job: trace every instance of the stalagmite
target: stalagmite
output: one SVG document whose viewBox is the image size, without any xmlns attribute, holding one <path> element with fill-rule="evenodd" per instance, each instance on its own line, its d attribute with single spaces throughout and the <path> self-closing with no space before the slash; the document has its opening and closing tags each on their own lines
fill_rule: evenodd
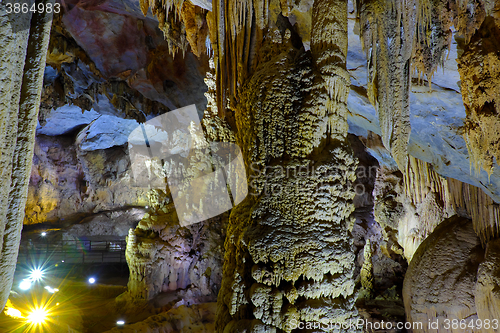
<svg viewBox="0 0 500 333">
<path fill-rule="evenodd" d="M 458 68 L 461 79 L 462 98 L 466 109 L 467 117 L 464 127 L 464 136 L 470 156 L 471 166 L 477 174 L 483 168 L 490 176 L 494 167 L 500 160 L 500 149 L 499 145 L 500 135 L 500 90 L 498 89 L 500 73 L 500 60 L 498 54 L 500 50 L 500 43 L 498 37 L 500 33 L 500 18 L 498 12 L 500 8 L 500 3 L 496 1 L 496 16 L 487 16 L 477 32 L 471 36 L 469 43 L 463 45 L 463 53 L 458 61 Z"/>
<path fill-rule="evenodd" d="M 285 22 L 271 22 L 267 33 L 262 41 L 256 40 L 248 51 L 243 48 L 252 29 L 249 22 L 242 28 L 241 24 L 254 14 L 258 23 L 260 13 L 251 13 L 252 5 L 237 4 L 238 21 L 230 25 L 228 38 L 217 43 L 223 43 L 225 52 L 222 64 L 229 63 L 228 73 L 237 66 L 241 71 L 229 76 L 232 81 L 226 86 L 222 80 L 222 89 L 229 95 L 236 91 L 231 88 L 238 82 L 237 98 L 231 98 L 237 128 L 236 141 L 243 150 L 247 167 L 250 196 L 232 210 L 227 233 L 223 281 L 218 301 L 217 332 L 239 332 L 245 330 L 253 332 L 291 332 L 301 323 L 309 322 L 327 328 L 356 319 L 357 312 L 354 306 L 354 255 L 349 232 L 354 193 L 351 183 L 355 178 L 356 162 L 345 139 L 347 131 L 345 102 L 347 98 L 349 80 L 345 67 L 347 32 L 347 2 L 315 1 L 312 15 L 319 23 L 312 30 L 311 55 L 296 47 L 296 32 Z M 227 21 L 237 20 L 232 14 Z M 254 53 L 251 59 L 245 58 Z"/>
<path fill-rule="evenodd" d="M 462 218 L 454 217 L 442 223 L 422 244 L 418 249 L 409 265 L 405 277 L 403 289 L 403 296 L 407 322 L 422 323 L 420 327 L 413 326 L 412 332 L 419 333 L 444 332 L 451 333 L 474 332 L 484 332 L 476 326 L 471 330 L 471 326 L 445 325 L 446 320 L 468 324 L 473 320 L 477 320 L 477 312 L 474 299 L 474 293 L 477 268 L 484 257 L 484 251 L 477 236 L 473 230 L 470 220 Z M 428 325 L 436 321 L 440 323 L 438 327 Z"/>
<path fill-rule="evenodd" d="M 0 148 L 1 152 L 0 163 L 0 280 L 2 284 L 0 288 L 0 307 L 2 310 L 9 296 L 15 270 L 24 215 L 24 210 L 33 155 L 34 139 L 43 80 L 43 74 L 51 24 L 52 13 L 42 14 L 23 14 L 7 13 L 6 3 L 0 3 L 0 38 L 3 49 L 0 54 L 1 69 L 0 134 Z M 54 5 L 54 0 L 48 0 L 41 3 Z"/>
</svg>

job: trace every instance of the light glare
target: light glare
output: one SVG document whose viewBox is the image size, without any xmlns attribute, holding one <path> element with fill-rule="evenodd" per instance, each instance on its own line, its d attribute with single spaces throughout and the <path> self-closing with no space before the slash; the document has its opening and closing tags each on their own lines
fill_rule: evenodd
<svg viewBox="0 0 500 333">
<path fill-rule="evenodd" d="M 46 232 L 42 232 L 41 235 L 43 237 L 44 237 L 48 234 Z"/>
<path fill-rule="evenodd" d="M 4 311 L 5 314 L 10 317 L 15 318 L 23 318 L 21 311 L 17 310 L 19 309 L 11 308 L 6 308 Z"/>
<path fill-rule="evenodd" d="M 42 280 L 43 278 L 44 273 L 42 269 L 40 268 L 36 268 L 31 271 L 30 276 L 31 281 L 36 282 Z"/>
<path fill-rule="evenodd" d="M 45 289 L 49 292 L 51 293 L 55 293 L 55 292 L 59 291 L 59 289 L 50 287 L 51 286 L 47 286 L 43 289 Z"/>
<path fill-rule="evenodd" d="M 48 314 L 46 310 L 42 308 L 35 308 L 28 316 L 28 322 L 34 325 L 41 325 L 46 321 L 47 317 Z"/>
<path fill-rule="evenodd" d="M 90 284 L 94 284 L 96 282 L 95 278 L 91 277 L 91 279 L 90 277 L 88 281 Z"/>
<path fill-rule="evenodd" d="M 116 323 L 117 325 L 121 325 L 120 326 L 125 324 L 126 323 L 122 320 L 118 320 Z"/>
<path fill-rule="evenodd" d="M 29 290 L 31 287 L 31 281 L 27 279 L 25 279 L 19 284 L 19 288 L 22 290 Z"/>
</svg>

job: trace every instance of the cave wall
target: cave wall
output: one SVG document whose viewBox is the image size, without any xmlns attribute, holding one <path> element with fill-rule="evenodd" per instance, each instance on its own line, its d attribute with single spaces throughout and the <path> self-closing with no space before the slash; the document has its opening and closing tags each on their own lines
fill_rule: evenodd
<svg viewBox="0 0 500 333">
<path fill-rule="evenodd" d="M 24 224 L 51 223 L 64 226 L 80 221 L 85 217 L 105 211 L 120 211 L 123 207 L 148 206 L 152 194 L 147 187 L 141 187 L 134 183 L 127 146 L 128 134 L 142 122 L 169 110 L 190 104 L 196 104 L 201 117 L 206 105 L 204 77 L 208 67 L 208 55 L 204 52 L 197 57 L 187 50 L 184 54 L 170 54 L 168 42 L 164 40 L 162 31 L 157 27 L 158 23 L 151 15 L 144 17 L 137 2 L 106 1 L 96 5 L 83 1 L 68 1 L 61 15 L 55 15 L 49 43 L 35 147 Z"/>
<path fill-rule="evenodd" d="M 475 290 L 458 304 L 451 302 L 454 290 L 447 290 L 450 299 L 438 302 L 440 310 L 452 309 L 459 319 L 471 316 L 486 318 L 496 313 L 495 244 L 499 229 L 498 120 L 496 80 L 498 68 L 499 3 L 492 1 L 360 1 L 353 3 L 322 0 L 290 3 L 282 1 L 209 2 L 205 1 L 93 1 L 73 0 L 65 2 L 65 12 L 55 18 L 48 47 L 37 135 L 20 148 L 6 147 L 4 178 L 9 179 L 10 162 L 17 150 L 34 153 L 24 217 L 24 224 L 85 222 L 77 233 L 88 232 L 91 225 L 132 215 L 130 232 L 122 225 L 117 233 L 128 236 L 127 259 L 131 274 L 128 296 L 132 300 L 152 301 L 162 294 L 183 290 L 187 304 L 218 301 L 217 331 L 292 331 L 292 322 L 311 321 L 332 324 L 359 317 L 381 320 L 374 309 L 385 308 L 393 320 L 401 317 L 401 279 L 391 279 L 390 274 L 403 274 L 411 262 L 405 292 L 408 319 L 436 317 L 407 300 L 414 296 L 427 302 L 425 293 L 433 293 L 421 264 L 430 255 L 438 265 L 447 261 L 451 251 L 424 250 L 454 214 L 463 217 L 448 225 L 451 231 L 467 222 L 467 237 L 486 247 L 486 261 L 476 260 L 457 290 Z M 134 186 L 126 143 L 128 134 L 140 123 L 170 110 L 195 103 L 208 141 L 237 142 L 244 154 L 251 195 L 228 214 L 190 226 L 179 226 L 168 188 L 154 191 Z M 359 138 L 365 150 L 378 159 L 371 195 L 357 195 L 360 167 L 351 144 Z M 25 55 L 17 54 L 10 70 L 20 77 Z M 11 177 L 22 177 L 23 193 L 29 168 Z M 149 206 L 135 211 L 117 212 L 125 206 Z M 8 207 L 9 187 L 4 187 L 3 208 Z M 23 39 L 6 40 L 5 45 L 28 42 L 26 34 Z M 22 211 L 24 195 L 12 199 Z M 19 233 L 19 221 L 5 223 L 7 232 L 13 225 Z M 7 258 L 17 250 L 6 241 Z M 14 109 L 6 107 L 6 117 L 13 122 Z M 190 157 L 195 164 L 204 162 L 193 153 Z M 7 276 L 13 263 L 6 258 Z M 14 131 L 3 138 L 12 143 Z M 97 213 L 93 222 L 82 218 Z M 21 89 L 18 77 L 12 90 Z M 469 303 L 477 307 L 461 311 Z M 348 131 L 358 138 L 346 139 Z M 12 209 L 11 216 L 22 214 Z"/>
</svg>

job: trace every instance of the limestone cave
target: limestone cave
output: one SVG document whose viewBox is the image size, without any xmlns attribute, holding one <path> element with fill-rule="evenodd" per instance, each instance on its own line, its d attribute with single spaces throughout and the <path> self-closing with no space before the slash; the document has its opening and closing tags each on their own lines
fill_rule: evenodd
<svg viewBox="0 0 500 333">
<path fill-rule="evenodd" d="M 0 333 L 185 333 L 408 332 L 417 333 L 500 332 L 500 0 L 0 0 Z"/>
</svg>

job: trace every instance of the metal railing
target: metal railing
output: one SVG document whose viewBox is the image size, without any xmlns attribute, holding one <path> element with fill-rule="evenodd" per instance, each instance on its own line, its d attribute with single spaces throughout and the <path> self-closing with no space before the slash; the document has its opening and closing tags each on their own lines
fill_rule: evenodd
<svg viewBox="0 0 500 333">
<path fill-rule="evenodd" d="M 61 262 L 73 264 L 114 263 L 126 263 L 125 255 L 126 245 L 125 240 L 107 240 L 103 241 L 89 240 L 65 240 L 54 242 L 38 240 L 40 241 L 29 240 L 21 243 L 18 258 L 18 263 L 22 263 L 35 260 L 39 261 L 41 260 L 47 263 L 52 263 Z"/>
</svg>

